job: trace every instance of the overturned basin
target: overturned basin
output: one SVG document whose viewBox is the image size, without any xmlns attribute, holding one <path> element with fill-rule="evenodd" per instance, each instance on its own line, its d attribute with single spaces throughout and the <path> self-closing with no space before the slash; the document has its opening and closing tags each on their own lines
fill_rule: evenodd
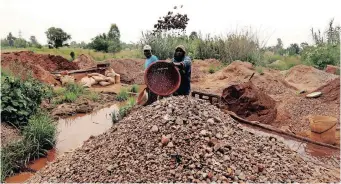
<svg viewBox="0 0 341 184">
<path fill-rule="evenodd" d="M 170 95 L 176 91 L 179 88 L 181 79 L 179 71 L 175 68 L 175 66 L 165 61 L 159 61 L 150 65 L 145 72 L 144 78 L 145 82 L 145 83 L 152 92 L 158 95 L 162 96 L 166 96 Z"/>
</svg>

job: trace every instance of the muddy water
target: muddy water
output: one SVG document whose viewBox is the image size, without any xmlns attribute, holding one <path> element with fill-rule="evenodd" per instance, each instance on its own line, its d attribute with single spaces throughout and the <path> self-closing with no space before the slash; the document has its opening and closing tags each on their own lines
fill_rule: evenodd
<svg viewBox="0 0 341 184">
<path fill-rule="evenodd" d="M 109 114 L 114 110 L 118 110 L 118 107 L 122 104 L 118 104 L 110 107 L 99 110 L 90 114 L 79 114 L 69 118 L 65 119 L 60 119 L 58 123 L 57 129 L 58 133 L 55 148 L 48 151 L 47 156 L 33 161 L 28 165 L 28 168 L 37 171 L 43 168 L 49 162 L 53 161 L 56 157 L 56 156 L 66 152 L 71 151 L 76 148 L 81 146 L 83 142 L 87 140 L 91 136 L 96 136 L 102 134 L 112 126 L 111 116 Z M 22 172 L 14 176 L 5 179 L 5 183 L 19 183 L 24 182 L 31 177 L 35 173 L 26 172 Z"/>
<path fill-rule="evenodd" d="M 112 123 L 110 114 L 114 109 L 118 110 L 117 104 L 107 108 L 105 108 L 87 115 L 88 114 L 79 114 L 70 118 L 64 119 L 59 120 L 58 125 L 58 134 L 56 146 L 56 150 L 57 154 L 63 153 L 69 151 L 71 151 L 76 148 L 82 145 L 82 143 L 86 140 L 91 136 L 96 136 L 101 134 L 107 130 L 112 126 Z"/>
</svg>

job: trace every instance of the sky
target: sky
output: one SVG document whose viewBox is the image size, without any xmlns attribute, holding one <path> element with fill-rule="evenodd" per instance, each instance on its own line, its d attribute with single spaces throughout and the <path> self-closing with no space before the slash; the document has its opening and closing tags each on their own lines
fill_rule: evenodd
<svg viewBox="0 0 341 184">
<path fill-rule="evenodd" d="M 175 6 L 184 5 L 180 12 L 188 14 L 189 19 L 187 33 L 194 31 L 214 35 L 225 34 L 237 30 L 251 28 L 266 45 L 275 45 L 278 37 L 282 39 L 284 46 L 288 46 L 290 43 L 313 42 L 309 32 L 311 28 L 326 30 L 330 18 L 335 18 L 335 23 L 340 24 L 341 14 L 341 0 L 311 0 L 307 1 L 299 0 L 142 0 L 39 0 L 0 0 L 0 37 L 3 38 L 11 31 L 14 36 L 18 37 L 20 31 L 23 38 L 28 39 L 32 35 L 36 36 L 39 43 L 46 44 L 47 42 L 45 31 L 50 27 L 59 27 L 72 36 L 72 41 L 82 42 L 81 41 L 89 42 L 94 37 L 100 33 L 107 33 L 112 23 L 116 23 L 120 29 L 121 35 L 121 40 L 125 42 L 137 42 L 141 36 L 141 31 L 152 30 L 159 17 L 163 16 Z"/>
</svg>

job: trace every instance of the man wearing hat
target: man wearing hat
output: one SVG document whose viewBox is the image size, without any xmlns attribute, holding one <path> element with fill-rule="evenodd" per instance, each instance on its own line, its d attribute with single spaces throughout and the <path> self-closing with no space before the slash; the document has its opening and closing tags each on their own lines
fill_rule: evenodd
<svg viewBox="0 0 341 184">
<path fill-rule="evenodd" d="M 158 59 L 154 54 L 153 56 L 151 50 L 152 50 L 151 46 L 147 45 L 146 44 L 143 48 L 144 54 L 146 58 L 145 65 L 144 64 L 144 69 L 146 69 L 153 63 L 159 60 Z M 156 101 L 157 101 L 157 99 L 158 95 L 154 94 L 152 91 L 147 88 L 146 87 L 146 91 L 148 95 L 148 99 L 145 105 L 148 105 Z"/>
<path fill-rule="evenodd" d="M 178 45 L 175 50 L 174 57 L 172 60 L 172 64 L 174 64 L 179 70 L 181 77 L 181 82 L 180 86 L 177 91 L 173 94 L 174 96 L 181 95 L 189 95 L 191 90 L 190 82 L 191 78 L 191 60 L 189 56 L 186 56 L 186 51 L 184 46 L 182 45 Z"/>
<path fill-rule="evenodd" d="M 152 55 L 152 51 L 151 53 L 152 49 L 151 46 L 147 45 L 145 45 L 143 49 L 144 53 L 144 54 L 146 57 L 145 66 L 144 64 L 145 69 L 147 69 L 149 65 L 159 60 L 158 59 L 155 55 Z"/>
</svg>

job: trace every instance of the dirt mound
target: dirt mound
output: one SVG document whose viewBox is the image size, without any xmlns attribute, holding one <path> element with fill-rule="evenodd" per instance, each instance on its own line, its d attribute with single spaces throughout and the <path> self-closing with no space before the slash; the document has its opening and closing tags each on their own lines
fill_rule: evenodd
<svg viewBox="0 0 341 184">
<path fill-rule="evenodd" d="M 142 59 L 139 60 L 135 59 L 111 59 L 109 60 L 104 61 L 106 62 L 110 62 L 111 66 L 116 73 L 120 74 L 121 79 L 122 83 L 131 84 L 144 84 L 144 60 Z"/>
<path fill-rule="evenodd" d="M 59 82 L 55 80 L 53 76 L 50 72 L 54 71 L 63 70 L 70 70 L 79 69 L 77 64 L 70 62 L 66 59 L 60 56 L 48 55 L 36 54 L 30 51 L 23 51 L 19 52 L 1 53 L 1 66 L 6 70 L 12 71 L 15 75 L 20 74 L 24 75 L 32 71 L 34 77 L 43 82 L 51 84 L 59 84 Z"/>
<path fill-rule="evenodd" d="M 217 60 L 213 59 L 208 59 L 204 60 L 193 60 L 192 65 L 192 71 L 191 78 L 191 82 L 197 82 L 203 77 L 209 73 L 208 71 L 210 67 L 219 67 L 221 64 L 222 63 Z"/>
<path fill-rule="evenodd" d="M 83 146 L 71 153 L 67 153 L 37 173 L 27 182 L 138 182 L 142 183 L 149 182 L 193 182 L 197 183 L 208 182 L 264 182 L 330 182 L 338 180 L 329 174 L 328 170 L 303 159 L 295 152 L 291 150 L 281 142 L 274 138 L 256 135 L 233 123 L 232 119 L 214 106 L 199 100 L 183 97 L 170 97 L 157 102 L 147 107 L 136 110 L 117 124 L 107 132 L 99 136 L 90 138 Z"/>
<path fill-rule="evenodd" d="M 322 71 L 310 66 L 301 65 L 297 65 L 297 66 L 291 68 L 285 75 L 286 75 L 285 80 L 291 85 L 295 87 L 300 90 L 303 90 L 312 91 L 321 86 L 338 77 L 339 76 L 335 75 Z"/>
<path fill-rule="evenodd" d="M 324 85 L 315 90 L 315 91 L 319 91 L 323 93 L 322 94 L 321 99 L 322 99 L 326 102 L 332 102 L 339 103 L 340 101 L 340 78 L 337 78 Z"/>
<path fill-rule="evenodd" d="M 331 65 L 327 65 L 326 69 L 325 67 L 325 72 L 329 73 L 334 74 L 340 73 L 340 67 L 338 66 Z"/>
<path fill-rule="evenodd" d="M 254 69 L 251 63 L 247 62 L 236 61 L 214 73 L 205 75 L 197 82 L 193 82 L 193 87 L 198 90 L 205 91 L 216 94 L 221 95 L 223 90 L 226 86 L 243 83 L 248 81 L 252 74 L 255 73 L 252 79 L 252 83 L 260 90 L 264 92 L 269 95 L 278 95 L 290 92 L 290 91 L 294 90 L 284 79 L 282 74 L 275 70 L 264 68 L 262 70 L 263 73 L 260 73 Z"/>
<path fill-rule="evenodd" d="M 80 69 L 85 69 L 90 68 L 96 66 L 96 64 L 94 60 L 89 56 L 84 54 L 82 54 L 78 56 L 73 62 L 74 64 L 75 62 Z"/>
<path fill-rule="evenodd" d="M 15 61 L 19 61 L 23 63 L 32 63 L 40 66 L 44 69 L 51 72 L 53 71 L 64 70 L 75 70 L 80 68 L 75 64 L 76 63 L 71 62 L 64 58 L 60 56 L 50 55 L 51 54 L 46 55 L 40 54 L 36 54 L 30 51 L 23 51 L 19 52 L 3 53 L 1 55 L 1 61 L 7 63 L 9 63 Z"/>
<path fill-rule="evenodd" d="M 238 115 L 251 121 L 258 121 L 267 124 L 271 123 L 275 120 L 277 111 L 275 107 L 275 102 L 272 98 L 256 88 L 251 82 L 241 84 L 237 85 L 232 85 L 228 87 L 223 90 L 222 99 L 225 103 L 227 107 L 227 109 L 234 112 Z"/>
</svg>

